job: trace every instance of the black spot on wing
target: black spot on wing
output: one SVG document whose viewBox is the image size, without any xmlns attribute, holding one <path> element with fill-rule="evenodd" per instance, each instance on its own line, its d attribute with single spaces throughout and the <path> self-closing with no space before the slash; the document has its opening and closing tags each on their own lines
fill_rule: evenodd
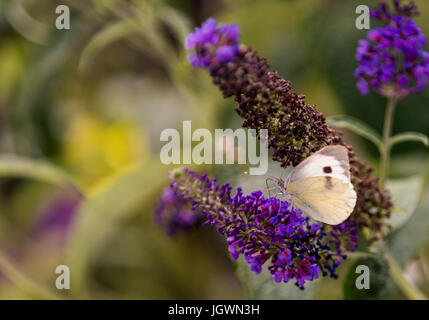
<svg viewBox="0 0 429 320">
<path fill-rule="evenodd" d="M 332 173 L 332 168 L 330 166 L 326 166 L 323 168 L 323 172 L 328 174 L 331 173 Z"/>
<path fill-rule="evenodd" d="M 343 146 L 339 145 L 332 145 L 323 148 L 317 152 L 323 155 L 333 157 L 338 161 L 340 166 L 349 177 L 349 173 L 350 167 L 348 153 L 347 149 Z"/>
</svg>

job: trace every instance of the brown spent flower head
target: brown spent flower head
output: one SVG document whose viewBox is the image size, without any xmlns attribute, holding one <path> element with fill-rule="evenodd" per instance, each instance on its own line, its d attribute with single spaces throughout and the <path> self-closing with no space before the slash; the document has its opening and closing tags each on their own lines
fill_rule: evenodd
<svg viewBox="0 0 429 320">
<path fill-rule="evenodd" d="M 215 84 L 219 86 L 225 98 L 233 96 L 238 103 L 235 109 L 244 120 L 243 127 L 255 129 L 269 129 L 269 135 L 268 145 L 273 151 L 273 160 L 281 162 L 282 167 L 290 165 L 295 166 L 313 153 L 327 145 L 343 145 L 348 149 L 351 168 L 352 183 L 354 184 L 358 198 L 354 213 L 350 217 L 359 228 L 367 226 L 370 231 L 370 240 L 384 238 L 385 230 L 388 226 L 386 220 L 390 215 L 392 207 L 392 202 L 386 191 L 381 189 L 378 178 L 372 176 L 372 169 L 357 157 L 351 146 L 347 145 L 342 138 L 342 133 L 329 127 L 322 113 L 316 110 L 316 106 L 307 104 L 304 95 L 299 95 L 292 90 L 291 83 L 279 76 L 277 72 L 271 72 L 266 59 L 259 57 L 252 48 L 240 44 L 238 56 L 235 60 L 225 63 L 215 63 L 210 66 L 211 75 Z"/>
</svg>

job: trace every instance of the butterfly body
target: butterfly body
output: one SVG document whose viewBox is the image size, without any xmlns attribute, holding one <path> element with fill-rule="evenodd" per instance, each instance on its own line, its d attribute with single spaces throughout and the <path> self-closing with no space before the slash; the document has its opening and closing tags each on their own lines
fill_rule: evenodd
<svg viewBox="0 0 429 320">
<path fill-rule="evenodd" d="M 349 160 L 347 150 L 344 146 L 335 145 L 325 147 L 312 155 L 295 167 L 284 182 L 279 178 L 278 185 L 281 195 L 294 206 L 297 207 L 309 215 L 313 219 L 327 224 L 336 225 L 341 223 L 349 217 L 355 207 L 357 195 L 350 180 L 350 171 Z"/>
</svg>

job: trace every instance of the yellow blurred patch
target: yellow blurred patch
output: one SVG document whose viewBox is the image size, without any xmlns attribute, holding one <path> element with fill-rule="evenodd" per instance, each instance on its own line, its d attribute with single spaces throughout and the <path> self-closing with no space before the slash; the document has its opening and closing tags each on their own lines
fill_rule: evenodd
<svg viewBox="0 0 429 320">
<path fill-rule="evenodd" d="M 148 138 L 137 124 L 124 120 L 107 121 L 101 117 L 97 117 L 88 113 L 77 113 L 70 121 L 65 136 L 63 156 L 65 164 L 69 166 L 74 173 L 82 183 L 91 189 L 100 183 L 126 169 L 144 163 L 148 158 L 149 152 L 149 147 Z"/>
</svg>

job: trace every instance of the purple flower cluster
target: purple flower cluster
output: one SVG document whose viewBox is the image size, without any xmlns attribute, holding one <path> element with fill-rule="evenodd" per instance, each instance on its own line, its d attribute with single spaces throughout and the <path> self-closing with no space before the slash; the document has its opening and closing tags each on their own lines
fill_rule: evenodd
<svg viewBox="0 0 429 320">
<path fill-rule="evenodd" d="M 393 0 L 393 10 L 391 11 L 388 6 L 385 2 L 381 2 L 375 9 L 371 10 L 371 17 L 377 20 L 388 23 L 396 16 L 402 16 L 411 17 L 416 16 L 420 14 L 417 6 L 414 1 L 411 0 L 409 4 L 401 4 L 402 0 Z"/>
<path fill-rule="evenodd" d="M 372 87 L 378 93 L 390 97 L 402 99 L 409 94 L 423 90 L 429 80 L 429 53 L 423 49 L 427 42 L 425 35 L 410 16 L 415 15 L 415 5 L 401 7 L 399 1 L 395 1 L 395 11 L 391 13 L 385 4 L 372 11 L 372 16 L 386 24 L 369 31 L 367 36 L 369 40 L 360 40 L 356 55 L 359 64 L 355 72 L 355 77 L 359 79 L 357 86 L 361 94 L 366 95 Z"/>
<path fill-rule="evenodd" d="M 177 197 L 173 189 L 166 187 L 163 191 L 155 207 L 154 221 L 162 227 L 168 235 L 173 236 L 196 225 L 200 222 L 200 215 L 192 211 L 190 202 Z"/>
<path fill-rule="evenodd" d="M 345 251 L 353 251 L 356 244 L 348 247 L 344 246 L 345 239 L 344 235 L 351 231 L 351 236 L 355 241 L 357 230 L 345 230 L 340 239 L 333 234 L 334 230 L 327 232 L 324 225 L 310 222 L 309 218 L 304 218 L 299 210 L 294 208 L 287 202 L 274 198 L 265 198 L 259 190 L 245 196 L 240 188 L 235 195 L 231 195 L 232 188 L 227 184 L 219 186 L 215 179 L 209 179 L 206 174 L 201 176 L 185 168 L 181 168 L 169 174 L 172 181 L 171 187 L 175 192 L 176 197 L 184 201 L 190 201 L 194 212 L 203 215 L 205 219 L 203 225 L 215 226 L 219 232 L 226 237 L 229 251 L 235 260 L 242 254 L 253 272 L 260 273 L 264 264 L 268 262 L 268 269 L 276 282 L 286 282 L 294 278 L 298 287 L 303 288 L 305 282 L 318 278 L 320 273 L 324 276 L 338 277 L 335 273 L 336 269 L 346 257 Z"/>
<path fill-rule="evenodd" d="M 340 131 L 330 128 L 326 122 L 323 114 L 317 110 L 316 106 L 308 104 L 305 99 L 305 95 L 299 94 L 294 91 L 290 82 L 284 79 L 276 72 L 270 70 L 267 60 L 259 55 L 250 46 L 240 45 L 237 56 L 227 63 L 220 63 L 215 59 L 207 59 L 209 71 L 215 85 L 219 87 L 225 97 L 234 96 L 237 103 L 235 109 L 239 116 L 244 119 L 243 127 L 259 130 L 264 128 L 269 130 L 268 146 L 273 151 L 272 156 L 274 161 L 279 161 L 283 167 L 291 165 L 295 166 L 312 154 L 327 145 L 344 145 L 349 151 L 351 178 L 358 196 L 356 207 L 354 212 L 350 218 L 359 229 L 368 228 L 371 241 L 384 237 L 387 229 L 387 219 L 391 213 L 392 203 L 387 192 L 382 189 L 377 178 L 373 176 L 373 170 L 364 162 L 357 157 L 351 146 L 346 144 Z M 214 52 L 217 47 L 209 41 L 202 43 L 206 38 L 201 37 L 199 45 L 210 52 Z M 197 56 L 203 59 L 204 53 Z"/>
<path fill-rule="evenodd" d="M 218 25 L 215 19 L 210 18 L 204 22 L 200 28 L 195 28 L 194 32 L 187 36 L 185 45 L 187 50 L 195 50 L 195 53 L 191 53 L 189 56 L 189 60 L 194 67 L 198 67 L 207 68 L 211 65 L 221 63 L 226 63 L 234 59 L 237 55 L 239 51 L 238 43 L 239 39 L 239 27 L 235 24 L 226 24 Z"/>
<path fill-rule="evenodd" d="M 357 157 L 351 146 L 346 144 L 340 132 L 329 127 L 323 115 L 313 106 L 306 103 L 305 96 L 293 91 L 291 83 L 275 72 L 270 71 L 267 60 L 259 56 L 253 48 L 235 43 L 236 48 L 225 64 L 215 55 L 220 45 L 208 34 L 219 34 L 209 30 L 218 30 L 217 24 L 211 19 L 187 39 L 187 47 L 196 50 L 191 61 L 194 66 L 208 68 L 214 82 L 227 98 L 233 96 L 238 104 L 235 109 L 244 120 L 243 127 L 269 130 L 269 147 L 273 149 L 273 160 L 281 162 L 282 166 L 297 165 L 307 157 L 326 145 L 344 145 L 349 151 L 351 178 L 358 195 L 355 211 L 348 220 L 337 226 L 312 223 L 288 203 L 274 198 L 264 198 L 260 190 L 248 195 L 243 195 L 240 189 L 232 197 L 230 184 L 219 186 L 216 182 L 185 169 L 174 171 L 170 176 L 172 182 L 171 186 L 179 199 L 191 201 L 193 211 L 200 213 L 205 219 L 204 225 L 213 225 L 226 237 L 231 255 L 235 260 L 242 254 L 254 273 L 260 273 L 265 263 L 275 280 L 286 282 L 293 278 L 301 289 L 305 282 L 322 275 L 336 278 L 336 269 L 346 257 L 346 251 L 354 251 L 358 244 L 358 232 L 363 228 L 367 228 L 371 241 L 385 237 L 386 219 L 390 214 L 392 203 L 387 193 L 380 187 L 378 178 L 372 176 L 372 169 Z M 412 9 L 401 7 L 404 12 L 403 16 L 410 16 Z"/>
</svg>

